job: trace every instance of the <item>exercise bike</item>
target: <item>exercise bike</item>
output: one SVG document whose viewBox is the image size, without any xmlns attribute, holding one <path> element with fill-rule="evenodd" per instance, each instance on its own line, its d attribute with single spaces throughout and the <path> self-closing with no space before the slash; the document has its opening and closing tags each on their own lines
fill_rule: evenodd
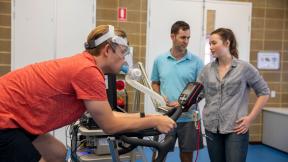
<svg viewBox="0 0 288 162">
<path fill-rule="evenodd" d="M 162 96 L 153 91 L 145 71 L 143 67 L 142 63 L 138 62 L 138 69 L 131 70 L 126 72 L 125 80 L 127 83 L 138 91 L 143 93 L 151 97 L 154 106 L 156 111 L 168 116 L 175 121 L 176 121 L 182 112 L 186 112 L 192 105 L 198 103 L 200 99 L 199 95 L 204 87 L 201 83 L 193 82 L 188 83 L 179 96 L 178 101 L 180 105 L 179 107 L 171 108 L 167 107 L 165 102 Z M 101 134 L 101 137 L 107 139 L 109 146 L 109 150 L 104 149 L 105 153 L 110 151 L 113 162 L 120 162 L 120 155 L 125 154 L 132 151 L 138 146 L 143 146 L 153 148 L 156 152 L 156 162 L 162 162 L 166 156 L 169 150 L 173 149 L 176 140 L 175 131 L 172 131 L 166 135 L 165 139 L 161 142 L 153 140 L 148 137 L 155 137 L 160 135 L 161 133 L 155 129 L 146 129 L 136 132 L 127 132 L 109 135 Z M 71 157 L 73 161 L 77 161 L 77 150 L 78 146 L 77 141 L 78 141 L 77 137 L 79 126 L 73 126 L 72 132 L 71 147 L 72 152 Z M 92 123 L 94 122 L 92 118 L 87 118 L 93 121 L 86 121 L 86 123 Z M 142 82 L 142 84 L 139 83 L 139 78 Z M 88 125 L 88 126 L 90 130 L 90 125 Z"/>
<path fill-rule="evenodd" d="M 107 135 L 111 154 L 113 162 L 120 162 L 119 155 L 127 153 L 139 146 L 151 147 L 157 150 L 157 155 L 155 161 L 158 162 L 162 162 L 171 148 L 173 148 L 176 140 L 175 131 L 173 131 L 167 134 L 163 142 L 154 141 L 144 138 L 147 137 L 156 136 L 162 134 L 155 129 L 146 129 L 137 132 L 121 133 L 111 135 Z M 178 99 L 180 106 L 171 109 L 163 115 L 168 116 L 175 121 L 176 121 L 182 112 L 186 112 L 192 105 L 197 103 L 200 101 L 199 96 L 204 86 L 200 83 L 194 82 L 189 82 L 186 86 L 180 95 Z M 126 144 L 125 146 L 121 144 L 117 146 L 116 140 L 121 141 Z"/>
</svg>

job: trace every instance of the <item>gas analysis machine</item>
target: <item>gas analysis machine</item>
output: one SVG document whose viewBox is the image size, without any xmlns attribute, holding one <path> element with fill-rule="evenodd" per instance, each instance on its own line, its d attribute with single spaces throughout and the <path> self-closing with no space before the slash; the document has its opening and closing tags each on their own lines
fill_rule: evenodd
<svg viewBox="0 0 288 162">
<path fill-rule="evenodd" d="M 157 141 L 151 140 L 151 137 L 160 135 L 161 133 L 154 128 L 133 132 L 126 133 L 124 132 L 116 134 L 105 134 L 97 125 L 87 113 L 85 118 L 81 119 L 79 123 L 73 125 L 70 132 L 71 136 L 71 150 L 72 154 L 71 158 L 73 162 L 98 161 L 109 161 L 118 162 L 132 159 L 124 155 L 134 150 L 139 146 L 149 147 L 155 149 L 157 153 L 156 162 L 162 162 L 171 148 L 173 147 L 176 140 L 175 132 L 173 131 L 167 134 L 163 141 Z M 178 99 L 180 106 L 165 109 L 164 105 L 166 104 L 163 98 L 149 87 L 145 86 L 134 80 L 127 74 L 125 77 L 126 82 L 134 88 L 148 95 L 152 98 L 160 103 L 156 104 L 160 109 L 164 111 L 163 115 L 167 115 L 172 119 L 176 121 L 182 112 L 188 111 L 192 106 L 200 101 L 200 94 L 203 88 L 202 83 L 192 82 L 188 83 L 180 95 Z M 195 121 L 199 121 L 198 114 L 195 118 Z M 140 156 L 144 156 L 144 152 L 143 154 Z"/>
</svg>

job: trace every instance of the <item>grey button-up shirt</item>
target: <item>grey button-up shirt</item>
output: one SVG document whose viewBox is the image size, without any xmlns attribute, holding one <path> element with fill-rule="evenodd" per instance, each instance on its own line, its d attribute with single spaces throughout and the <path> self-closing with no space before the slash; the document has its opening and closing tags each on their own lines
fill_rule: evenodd
<svg viewBox="0 0 288 162">
<path fill-rule="evenodd" d="M 242 117 L 247 115 L 248 111 L 249 93 L 250 87 L 254 90 L 257 96 L 269 95 L 270 91 L 267 84 L 259 73 L 257 69 L 250 64 L 246 62 L 233 58 L 232 64 L 230 68 L 223 78 L 224 79 L 220 80 L 218 69 L 218 61 L 216 60 L 209 64 L 205 66 L 198 78 L 198 82 L 201 82 L 204 86 L 204 95 L 206 102 L 203 111 L 203 118 L 205 129 L 212 132 L 216 133 L 218 128 L 220 133 L 224 134 L 233 132 L 233 129 L 237 120 Z"/>
</svg>

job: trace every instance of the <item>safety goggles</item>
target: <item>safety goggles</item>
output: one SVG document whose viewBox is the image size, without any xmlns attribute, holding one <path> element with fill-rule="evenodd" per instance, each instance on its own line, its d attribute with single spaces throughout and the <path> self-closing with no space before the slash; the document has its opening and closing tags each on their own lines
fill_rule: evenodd
<svg viewBox="0 0 288 162">
<path fill-rule="evenodd" d="M 119 47 L 121 51 L 121 53 L 124 57 L 130 54 L 130 50 L 129 46 L 124 46 L 113 42 L 109 42 L 109 44 L 111 47 L 114 53 L 115 51 L 116 53 L 116 48 Z"/>
</svg>

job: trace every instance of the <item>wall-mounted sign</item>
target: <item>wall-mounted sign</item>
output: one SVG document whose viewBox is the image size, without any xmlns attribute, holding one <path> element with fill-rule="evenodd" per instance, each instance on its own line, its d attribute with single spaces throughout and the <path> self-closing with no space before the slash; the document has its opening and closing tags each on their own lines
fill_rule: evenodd
<svg viewBox="0 0 288 162">
<path fill-rule="evenodd" d="M 119 7 L 118 10 L 118 21 L 127 21 L 127 8 L 125 7 Z"/>
<path fill-rule="evenodd" d="M 257 53 L 257 65 L 258 69 L 269 70 L 278 70 L 280 67 L 280 55 L 278 51 L 261 51 Z"/>
</svg>

